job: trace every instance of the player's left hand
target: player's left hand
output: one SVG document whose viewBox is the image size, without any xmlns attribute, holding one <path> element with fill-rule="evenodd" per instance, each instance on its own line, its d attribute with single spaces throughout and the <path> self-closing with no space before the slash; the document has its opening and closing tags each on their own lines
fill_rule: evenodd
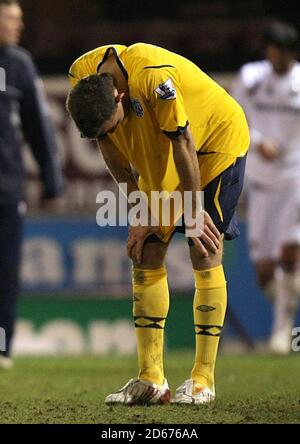
<svg viewBox="0 0 300 444">
<path fill-rule="evenodd" d="M 138 225 L 140 226 L 129 226 L 129 234 L 127 242 L 127 253 L 129 257 L 135 262 L 140 265 L 142 263 L 143 255 L 143 248 L 145 240 L 151 235 L 154 234 L 160 238 L 162 238 L 162 234 L 158 226 L 144 226 Z"/>
<path fill-rule="evenodd" d="M 215 255 L 218 251 L 220 244 L 219 237 L 220 239 L 220 234 L 209 214 L 204 210 L 204 225 L 202 234 L 198 237 L 191 237 L 194 243 L 196 249 L 198 250 L 202 257 L 208 257 L 209 251 Z"/>
</svg>

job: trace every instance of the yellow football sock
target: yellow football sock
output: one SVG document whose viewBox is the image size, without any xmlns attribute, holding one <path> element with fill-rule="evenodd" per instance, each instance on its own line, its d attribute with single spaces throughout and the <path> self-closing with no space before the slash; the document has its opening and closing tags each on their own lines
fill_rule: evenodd
<svg viewBox="0 0 300 444">
<path fill-rule="evenodd" d="M 133 312 L 136 330 L 139 367 L 139 378 L 145 380 L 158 384 L 162 384 L 164 380 L 163 360 L 164 332 L 165 320 L 167 316 L 169 307 L 169 293 L 166 269 L 163 267 L 155 270 L 149 269 L 133 269 Z"/>
<path fill-rule="evenodd" d="M 207 386 L 211 388 L 214 384 L 214 372 L 220 335 L 224 321 L 227 301 L 227 297 L 226 282 L 222 264 L 220 266 L 206 270 L 198 271 L 194 269 L 195 283 L 195 292 L 193 308 L 194 308 L 194 317 L 196 340 L 196 346 L 195 363 L 191 375 L 192 379 L 201 386 Z"/>
</svg>

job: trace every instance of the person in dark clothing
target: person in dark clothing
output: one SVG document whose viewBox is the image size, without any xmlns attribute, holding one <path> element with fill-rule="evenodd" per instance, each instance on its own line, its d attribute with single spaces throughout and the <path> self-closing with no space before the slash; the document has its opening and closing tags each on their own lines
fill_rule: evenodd
<svg viewBox="0 0 300 444">
<path fill-rule="evenodd" d="M 11 354 L 11 346 L 14 330 L 17 297 L 19 292 L 19 276 L 21 252 L 23 220 L 26 206 L 24 202 L 24 174 L 22 158 L 22 147 L 23 137 L 26 139 L 38 164 L 43 185 L 42 204 L 46 207 L 52 208 L 63 190 L 63 182 L 57 147 L 52 126 L 50 122 L 45 96 L 33 61 L 29 53 L 17 45 L 19 41 L 23 27 L 23 18 L 21 8 L 17 0 L 0 0 L 0 66 L 1 70 L 0 89 L 0 329 L 6 335 L 5 350 L 0 351 L 0 368 L 7 368 L 12 365 Z"/>
</svg>

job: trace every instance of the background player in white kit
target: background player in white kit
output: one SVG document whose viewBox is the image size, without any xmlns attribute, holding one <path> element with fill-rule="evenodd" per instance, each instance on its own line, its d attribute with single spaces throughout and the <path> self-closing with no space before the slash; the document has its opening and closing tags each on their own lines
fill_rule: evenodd
<svg viewBox="0 0 300 444">
<path fill-rule="evenodd" d="M 282 23 L 274 23 L 265 32 L 266 60 L 246 64 L 242 67 L 233 87 L 232 95 L 239 101 L 247 115 L 251 137 L 251 147 L 248 157 L 247 171 L 249 196 L 248 207 L 248 234 L 251 258 L 254 263 L 259 284 L 265 295 L 271 298 L 274 303 L 274 318 L 272 332 L 269 344 L 271 351 L 278 353 L 289 353 L 291 345 L 291 331 L 300 299 L 300 65 L 296 60 L 299 33 L 293 26 Z"/>
</svg>

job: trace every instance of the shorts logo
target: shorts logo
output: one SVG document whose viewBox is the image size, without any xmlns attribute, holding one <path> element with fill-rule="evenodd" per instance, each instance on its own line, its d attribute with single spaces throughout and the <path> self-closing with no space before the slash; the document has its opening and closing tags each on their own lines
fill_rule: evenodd
<svg viewBox="0 0 300 444">
<path fill-rule="evenodd" d="M 136 99 L 131 99 L 131 105 L 133 110 L 138 117 L 143 117 L 144 115 L 144 111 L 142 106 L 140 102 Z"/>
<path fill-rule="evenodd" d="M 171 78 L 170 78 L 163 83 L 159 84 L 159 85 L 155 90 L 155 92 L 159 95 L 161 99 L 168 100 L 177 98 L 176 97 L 176 90 L 174 86 L 173 85 Z"/>
</svg>

